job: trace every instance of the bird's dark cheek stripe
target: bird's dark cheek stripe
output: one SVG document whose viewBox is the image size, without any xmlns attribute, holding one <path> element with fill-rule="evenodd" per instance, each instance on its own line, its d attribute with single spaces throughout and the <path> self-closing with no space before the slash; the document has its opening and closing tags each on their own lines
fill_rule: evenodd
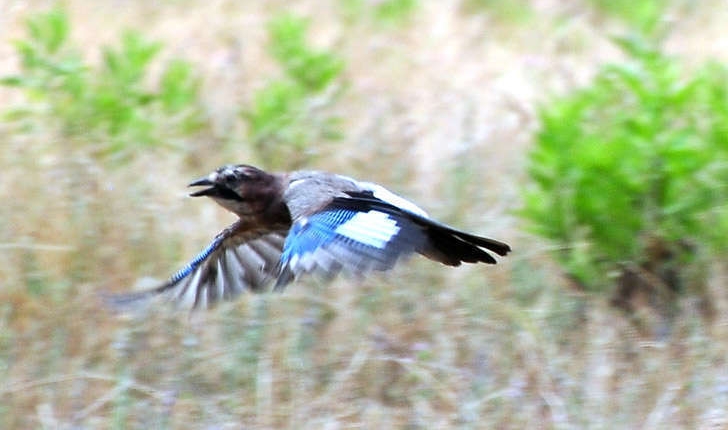
<svg viewBox="0 0 728 430">
<path fill-rule="evenodd" d="M 226 199 L 242 202 L 246 200 L 239 195 L 233 191 L 227 188 L 223 188 L 221 192 L 221 196 Z"/>
</svg>

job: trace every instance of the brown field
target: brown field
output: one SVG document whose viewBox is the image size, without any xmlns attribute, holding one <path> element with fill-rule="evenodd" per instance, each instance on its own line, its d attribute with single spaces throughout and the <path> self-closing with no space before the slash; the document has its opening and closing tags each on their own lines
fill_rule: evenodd
<svg viewBox="0 0 728 430">
<path fill-rule="evenodd" d="M 100 46 L 115 43 L 124 28 L 134 28 L 165 45 L 161 57 L 185 57 L 202 73 L 205 108 L 211 124 L 195 144 L 184 148 L 139 151 L 121 167 L 102 163 L 49 127 L 20 133 L 10 122 L 0 122 L 0 327 L 0 428 L 199 428 L 203 429 L 476 428 L 728 428 L 728 292 L 725 266 L 714 266 L 707 291 L 716 312 L 706 319 L 696 298 L 682 297 L 668 335 L 652 335 L 653 314 L 630 316 L 608 304 L 609 297 L 578 292 L 560 273 L 551 256 L 553 246 L 528 234 L 516 215 L 539 103 L 587 82 L 600 65 L 622 58 L 608 38 L 624 30 L 623 24 L 596 11 L 585 1 L 536 0 L 519 2 L 524 12 L 490 6 L 466 7 L 467 0 L 421 0 L 408 21 L 384 25 L 370 18 L 345 18 L 342 0 L 264 1 L 207 1 L 67 0 L 73 39 L 90 61 L 99 61 Z M 311 43 L 338 52 L 345 61 L 346 93 L 336 106 L 346 136 L 306 167 L 335 171 L 381 183 L 413 199 L 435 217 L 455 226 L 509 242 L 515 251 L 496 266 L 445 267 L 417 257 L 390 273 L 360 281 L 342 278 L 329 283 L 305 279 L 281 294 L 250 295 L 207 312 L 190 314 L 161 305 L 135 315 L 115 315 L 99 303 L 98 292 L 127 290 L 170 275 L 234 218 L 209 201 L 187 198 L 185 184 L 224 163 L 260 163 L 245 141 L 239 111 L 278 69 L 266 51 L 266 21 L 286 8 L 311 19 Z M 670 22 L 665 48 L 693 65 L 711 57 L 728 61 L 728 8 L 724 1 L 677 2 L 663 17 Z M 11 41 L 24 37 L 23 19 L 33 13 L 47 10 L 56 2 L 0 0 L 0 75 L 18 72 L 18 61 Z M 19 92 L 0 86 L 0 107 L 20 102 Z"/>
</svg>

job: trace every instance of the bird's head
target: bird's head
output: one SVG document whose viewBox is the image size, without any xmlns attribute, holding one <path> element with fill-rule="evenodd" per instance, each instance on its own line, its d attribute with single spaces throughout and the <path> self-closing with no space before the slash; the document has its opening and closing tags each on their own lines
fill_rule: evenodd
<svg viewBox="0 0 728 430">
<path fill-rule="evenodd" d="M 249 165 L 228 165 L 219 168 L 205 177 L 193 182 L 188 186 L 203 186 L 208 187 L 189 194 L 193 197 L 204 196 L 209 197 L 228 210 L 242 217 L 261 213 L 267 209 L 273 201 L 279 200 L 281 196 L 281 181 L 274 175 Z"/>
</svg>

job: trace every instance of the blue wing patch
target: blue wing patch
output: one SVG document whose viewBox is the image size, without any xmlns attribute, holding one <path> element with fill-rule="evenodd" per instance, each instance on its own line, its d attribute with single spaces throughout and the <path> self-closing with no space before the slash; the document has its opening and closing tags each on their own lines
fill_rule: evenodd
<svg viewBox="0 0 728 430">
<path fill-rule="evenodd" d="M 281 264 L 284 266 L 289 264 L 292 260 L 308 253 L 311 253 L 333 241 L 337 236 L 337 228 L 353 218 L 357 213 L 356 211 L 344 209 L 333 210 L 317 213 L 309 217 L 296 221 L 293 225 L 284 243 L 283 252 L 281 258 Z"/>
<path fill-rule="evenodd" d="M 280 289 L 301 273 L 318 272 L 330 277 L 343 269 L 356 274 L 372 270 L 386 270 L 392 267 L 399 257 L 411 253 L 420 248 L 426 239 L 423 230 L 409 220 L 410 215 L 393 206 L 377 200 L 370 199 L 336 198 L 328 207 L 321 211 L 295 221 L 286 238 L 280 262 L 279 276 L 275 288 Z"/>
</svg>

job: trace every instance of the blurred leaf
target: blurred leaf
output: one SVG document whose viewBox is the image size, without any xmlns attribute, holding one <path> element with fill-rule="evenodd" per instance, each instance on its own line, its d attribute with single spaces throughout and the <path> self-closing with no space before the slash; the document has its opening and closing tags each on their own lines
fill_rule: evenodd
<svg viewBox="0 0 728 430">
<path fill-rule="evenodd" d="M 410 16 L 418 7 L 418 0 L 382 0 L 384 1 L 377 2 L 375 6 L 375 17 L 380 20 L 388 22 L 400 22 Z"/>
<path fill-rule="evenodd" d="M 671 1 L 659 0 L 644 0 L 637 2 L 629 0 L 591 0 L 592 4 L 602 11 L 608 14 L 619 18 L 637 30 L 646 35 L 655 34 L 659 29 L 659 25 L 665 9 L 670 5 Z"/>
<path fill-rule="evenodd" d="M 27 84 L 27 81 L 21 76 L 6 76 L 1 78 L 0 79 L 0 85 L 6 86 L 17 87 L 23 86 Z"/>
<path fill-rule="evenodd" d="M 269 24 L 270 41 L 270 51 L 283 67 L 285 72 L 290 78 L 311 91 L 320 91 L 330 84 L 340 73 L 343 68 L 343 61 L 331 53 L 323 51 L 316 51 L 307 46 L 305 39 L 308 23 L 305 19 L 289 14 L 284 14 L 273 19 Z"/>
<path fill-rule="evenodd" d="M 190 64 L 180 60 L 176 60 L 168 64 L 161 77 L 160 82 L 160 91 L 159 96 L 166 112 L 174 113 L 194 104 L 198 95 L 199 89 L 199 81 L 194 75 Z"/>
<path fill-rule="evenodd" d="M 66 42 L 69 31 L 68 17 L 64 9 L 58 7 L 48 12 L 36 15 L 30 18 L 26 22 L 26 28 L 34 44 L 48 54 L 55 54 L 62 46 Z"/>
</svg>

